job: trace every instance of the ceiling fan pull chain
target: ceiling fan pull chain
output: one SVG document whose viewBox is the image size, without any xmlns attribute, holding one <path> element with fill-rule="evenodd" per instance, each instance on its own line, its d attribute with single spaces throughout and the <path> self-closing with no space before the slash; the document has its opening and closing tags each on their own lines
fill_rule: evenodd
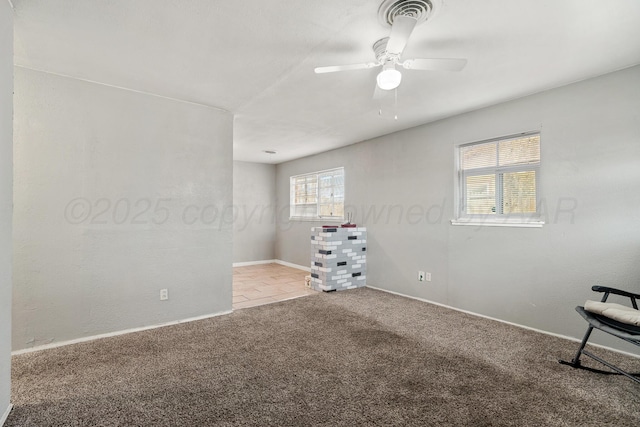
<svg viewBox="0 0 640 427">
<path fill-rule="evenodd" d="M 394 106 L 395 111 L 394 118 L 396 120 L 398 119 L 397 112 L 398 111 L 397 104 L 397 98 L 398 100 L 397 93 L 397 89 L 398 88 L 394 89 L 394 95 L 395 99 Z"/>
</svg>

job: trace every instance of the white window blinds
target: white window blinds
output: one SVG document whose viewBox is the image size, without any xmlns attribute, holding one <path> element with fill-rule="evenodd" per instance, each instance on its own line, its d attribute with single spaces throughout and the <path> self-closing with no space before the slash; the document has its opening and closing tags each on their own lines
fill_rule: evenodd
<svg viewBox="0 0 640 427">
<path fill-rule="evenodd" d="M 344 215 L 344 168 L 338 168 L 329 170 L 290 177 L 290 214 L 291 218 L 343 219 Z"/>
<path fill-rule="evenodd" d="M 464 145 L 459 148 L 461 197 L 460 217 L 479 215 L 499 216 L 512 215 L 536 215 L 539 196 L 540 134 L 526 134 L 492 141 Z"/>
</svg>

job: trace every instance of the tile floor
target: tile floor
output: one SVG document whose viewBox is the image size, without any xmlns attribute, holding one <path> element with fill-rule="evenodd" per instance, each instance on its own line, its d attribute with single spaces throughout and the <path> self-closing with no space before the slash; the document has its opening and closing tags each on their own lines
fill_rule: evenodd
<svg viewBox="0 0 640 427">
<path fill-rule="evenodd" d="M 306 287 L 304 277 L 310 273 L 301 270 L 273 263 L 239 267 L 233 267 L 233 310 L 271 303 L 312 294 L 316 292 Z"/>
</svg>

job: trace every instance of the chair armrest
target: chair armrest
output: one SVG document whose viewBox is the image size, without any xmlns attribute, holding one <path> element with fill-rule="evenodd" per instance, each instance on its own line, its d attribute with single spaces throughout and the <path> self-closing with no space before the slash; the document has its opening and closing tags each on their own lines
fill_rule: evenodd
<svg viewBox="0 0 640 427">
<path fill-rule="evenodd" d="M 592 287 L 592 290 L 596 292 L 606 292 L 631 298 L 636 298 L 640 299 L 640 294 L 636 294 L 614 288 L 607 287 L 603 286 L 596 285 Z"/>
<path fill-rule="evenodd" d="M 638 310 L 637 299 L 640 299 L 640 294 L 637 294 L 613 288 L 596 285 L 592 287 L 592 291 L 599 292 L 605 292 L 600 302 L 606 302 L 609 294 L 614 294 L 630 298 L 631 304 L 634 309 Z"/>
</svg>

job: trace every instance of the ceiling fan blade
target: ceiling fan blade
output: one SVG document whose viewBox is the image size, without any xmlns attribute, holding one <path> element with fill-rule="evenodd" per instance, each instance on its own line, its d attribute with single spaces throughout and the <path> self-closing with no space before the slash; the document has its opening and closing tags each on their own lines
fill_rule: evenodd
<svg viewBox="0 0 640 427">
<path fill-rule="evenodd" d="M 404 61 L 402 65 L 405 69 L 414 70 L 445 71 L 461 71 L 466 65 L 468 60 L 460 58 L 432 58 L 430 59 L 409 59 Z"/>
<path fill-rule="evenodd" d="M 373 68 L 381 64 L 373 62 L 370 63 L 364 63 L 347 65 L 331 66 L 317 67 L 313 70 L 318 74 L 345 71 Z"/>
<path fill-rule="evenodd" d="M 391 33 L 386 47 L 386 51 L 391 54 L 397 55 L 399 56 L 404 50 L 408 42 L 409 38 L 417 23 L 417 19 L 409 16 L 397 15 L 394 19 L 392 26 Z"/>
</svg>

